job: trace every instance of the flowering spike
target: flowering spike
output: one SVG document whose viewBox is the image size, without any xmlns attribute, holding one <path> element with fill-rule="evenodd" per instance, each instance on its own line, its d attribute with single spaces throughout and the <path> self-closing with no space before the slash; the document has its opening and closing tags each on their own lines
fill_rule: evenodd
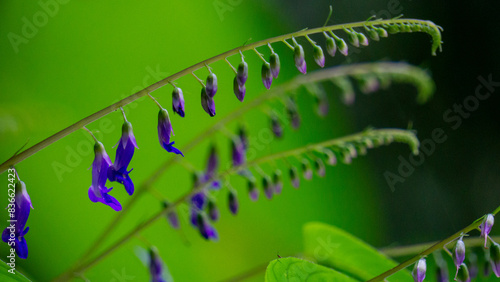
<svg viewBox="0 0 500 282">
<path fill-rule="evenodd" d="M 217 77 L 214 73 L 210 73 L 207 78 L 206 81 L 206 92 L 209 97 L 212 98 L 214 97 L 218 89 L 217 81 Z"/>
<path fill-rule="evenodd" d="M 214 222 L 218 221 L 220 214 L 219 210 L 216 205 L 214 201 L 209 199 L 207 209 L 208 209 L 208 213 L 210 220 Z"/>
<path fill-rule="evenodd" d="M 204 110 L 212 117 L 216 115 L 214 99 L 207 95 L 206 89 L 204 86 L 201 91 L 201 104 Z"/>
<path fill-rule="evenodd" d="M 262 179 L 262 185 L 264 193 L 268 199 L 272 199 L 273 195 L 273 191 L 274 192 L 272 188 L 271 181 L 270 177 L 266 175 Z"/>
<path fill-rule="evenodd" d="M 314 45 L 313 50 L 313 56 L 316 63 L 322 68 L 325 66 L 325 57 L 323 51 L 321 47 L 317 45 Z"/>
<path fill-rule="evenodd" d="M 274 113 L 271 117 L 271 128 L 273 133 L 275 137 L 280 138 L 283 136 L 283 129 L 280 122 L 275 114 Z"/>
<path fill-rule="evenodd" d="M 457 277 L 457 281 L 462 282 L 471 282 L 470 275 L 469 271 L 467 267 L 463 262 L 459 267 L 458 275 Z"/>
<path fill-rule="evenodd" d="M 238 77 L 235 77 L 233 81 L 233 91 L 235 95 L 240 102 L 243 102 L 246 92 L 246 86 L 243 84 L 240 85 L 238 82 Z"/>
<path fill-rule="evenodd" d="M 272 75 L 271 68 L 270 64 L 266 62 L 262 66 L 261 75 L 264 86 L 268 89 L 270 89 L 272 82 L 273 77 Z"/>
<path fill-rule="evenodd" d="M 174 209 L 173 211 L 169 211 L 166 215 L 167 220 L 172 227 L 176 229 L 178 229 L 180 226 L 178 216 Z M 170 205 L 170 203 L 168 201 L 164 200 L 162 204 L 164 209 L 167 209 Z"/>
<path fill-rule="evenodd" d="M 179 114 L 179 116 L 184 117 L 185 117 L 184 99 L 182 90 L 180 88 L 176 87 L 175 87 L 172 93 L 172 108 L 175 113 Z"/>
<path fill-rule="evenodd" d="M 259 193 L 259 189 L 258 191 L 255 181 L 256 180 L 250 179 L 248 181 L 248 192 L 251 200 L 253 201 L 257 201 L 258 199 Z"/>
<path fill-rule="evenodd" d="M 237 72 L 237 77 L 236 75 L 237 83 L 238 85 L 243 86 L 247 80 L 248 76 L 248 64 L 244 61 L 243 61 L 238 65 Z"/>
<path fill-rule="evenodd" d="M 456 272 L 455 279 L 457 278 L 458 272 L 461 265 L 464 262 L 465 258 L 465 245 L 462 239 L 460 237 L 455 246 L 453 258 L 453 260 L 457 270 Z"/>
<path fill-rule="evenodd" d="M 105 187 L 106 182 L 108 175 L 108 171 L 111 165 L 111 161 L 102 143 L 97 140 L 94 147 L 95 157 L 92 167 L 92 184 L 90 187 L 88 192 L 89 198 L 92 202 L 100 202 L 109 206 L 116 211 L 120 211 L 122 208 L 120 203 L 113 197 L 107 194 L 113 189 Z"/>
<path fill-rule="evenodd" d="M 246 154 L 244 145 L 240 138 L 233 138 L 231 143 L 232 153 L 232 158 L 233 166 L 237 167 L 245 163 L 246 159 Z"/>
<path fill-rule="evenodd" d="M 273 77 L 273 78 L 277 78 L 279 74 L 280 70 L 280 60 L 278 54 L 274 52 L 272 52 L 270 56 L 269 62 L 270 62 L 271 73 Z"/>
<path fill-rule="evenodd" d="M 294 167 L 290 167 L 289 172 L 291 182 L 293 187 L 297 189 L 299 188 L 300 184 L 300 178 L 299 178 L 297 169 Z"/>
<path fill-rule="evenodd" d="M 132 195 L 134 191 L 134 184 L 129 176 L 129 172 L 127 168 L 131 160 L 134 153 L 135 148 L 138 148 L 136 142 L 131 123 L 127 121 L 125 121 L 122 127 L 122 135 L 120 140 L 117 145 L 115 160 L 114 164 L 108 168 L 107 176 L 110 181 L 115 181 L 120 183 L 124 185 L 126 190 L 129 195 Z"/>
<path fill-rule="evenodd" d="M 157 127 L 158 131 L 158 135 L 160 144 L 166 151 L 184 156 L 182 152 L 178 149 L 173 146 L 176 142 L 170 142 L 170 138 L 173 133 L 172 125 L 171 124 L 167 110 L 162 108 L 159 112 L 158 117 L 158 125 Z"/>
<path fill-rule="evenodd" d="M 482 223 L 479 227 L 481 230 L 481 237 L 484 237 L 485 241 L 484 246 L 486 249 L 488 235 L 491 231 L 492 227 L 494 223 L 494 216 L 491 214 L 487 214 L 489 215 L 486 215 Z"/>
<path fill-rule="evenodd" d="M 303 47 L 294 40 L 294 45 L 295 43 L 294 50 L 294 57 L 295 65 L 300 72 L 304 74 L 308 73 L 307 72 L 307 67 L 306 63 L 305 58 Z"/>
<path fill-rule="evenodd" d="M 273 174 L 273 184 L 274 192 L 275 194 L 279 194 L 281 193 L 283 188 L 283 184 L 281 178 L 281 174 L 282 176 L 281 170 L 277 169 L 276 169 Z"/>
<path fill-rule="evenodd" d="M 29 226 L 25 228 L 30 212 L 33 208 L 31 200 L 27 192 L 25 183 L 19 179 L 16 172 L 16 181 L 14 185 L 15 191 L 15 202 L 8 205 L 6 209 L 11 209 L 14 204 L 13 210 L 15 211 L 11 215 L 10 220 L 15 223 L 8 226 L 10 227 L 5 228 L 2 234 L 2 240 L 10 246 L 15 248 L 17 256 L 22 259 L 27 259 L 28 255 L 28 248 L 26 239 L 24 237 L 29 230 Z M 11 237 L 13 235 L 16 237 Z"/>
<path fill-rule="evenodd" d="M 232 214 L 235 215 L 237 214 L 239 207 L 238 199 L 237 198 L 236 191 L 233 189 L 229 190 L 228 201 L 229 208 Z"/>
<path fill-rule="evenodd" d="M 324 34 L 326 38 L 326 46 L 327 52 L 330 56 L 334 57 L 336 52 L 337 47 L 334 39 L 326 34 L 326 32 L 324 32 Z"/>
<path fill-rule="evenodd" d="M 490 257 L 491 267 L 496 277 L 500 277 L 500 245 L 496 243 L 495 243 L 491 245 L 490 250 Z"/>
<path fill-rule="evenodd" d="M 325 165 L 322 159 L 320 158 L 315 158 L 314 164 L 315 166 L 316 173 L 317 173 L 319 177 L 324 177 L 326 173 L 326 170 Z"/>
<path fill-rule="evenodd" d="M 413 268 L 412 275 L 413 277 L 415 282 L 421 282 L 424 280 L 426 273 L 426 262 L 425 258 L 421 258 L 416 264 L 415 262 L 414 270 Z"/>
</svg>

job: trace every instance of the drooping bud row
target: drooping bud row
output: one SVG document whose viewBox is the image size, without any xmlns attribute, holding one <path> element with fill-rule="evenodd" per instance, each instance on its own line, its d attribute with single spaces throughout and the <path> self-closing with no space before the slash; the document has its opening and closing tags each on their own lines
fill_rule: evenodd
<svg viewBox="0 0 500 282">
<path fill-rule="evenodd" d="M 184 104 L 185 104 L 182 90 L 180 88 L 176 87 L 175 87 L 172 93 L 172 105 L 173 111 L 181 116 L 181 117 L 185 117 L 185 109 Z"/>
</svg>

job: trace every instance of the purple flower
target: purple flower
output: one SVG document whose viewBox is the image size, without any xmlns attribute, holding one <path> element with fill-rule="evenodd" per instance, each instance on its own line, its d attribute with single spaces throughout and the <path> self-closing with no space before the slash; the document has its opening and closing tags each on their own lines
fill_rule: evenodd
<svg viewBox="0 0 500 282">
<path fill-rule="evenodd" d="M 236 193 L 232 188 L 229 192 L 228 199 L 228 205 L 230 210 L 233 215 L 236 215 L 238 211 L 239 207 L 239 205 Z"/>
<path fill-rule="evenodd" d="M 115 160 L 114 164 L 109 168 L 108 173 L 108 179 L 111 181 L 115 181 L 120 183 L 124 185 L 127 192 L 131 196 L 134 192 L 134 185 L 132 181 L 129 176 L 129 174 L 132 170 L 128 171 L 127 167 L 130 163 L 131 160 L 134 153 L 135 148 L 138 148 L 133 132 L 131 122 L 125 121 L 122 127 L 122 135 L 120 140 L 117 145 Z"/>
<path fill-rule="evenodd" d="M 166 278 L 167 274 L 170 276 L 166 267 L 160 257 L 158 253 L 158 250 L 154 246 L 150 248 L 149 255 L 149 268 L 151 276 L 151 281 L 154 282 L 165 282 L 171 280 Z"/>
<path fill-rule="evenodd" d="M 251 200 L 253 201 L 257 201 L 259 196 L 259 191 L 256 186 L 255 180 L 249 180 L 248 183 L 248 192 Z"/>
<path fill-rule="evenodd" d="M 289 172 L 291 182 L 293 187 L 295 188 L 299 188 L 300 184 L 300 178 L 298 176 L 298 172 L 296 168 L 294 167 L 290 167 Z"/>
<path fill-rule="evenodd" d="M 175 87 L 172 93 L 172 108 L 174 112 L 178 114 L 182 117 L 185 117 L 185 108 L 184 106 L 185 102 L 184 101 L 183 92 L 180 88 L 176 87 Z"/>
<path fill-rule="evenodd" d="M 326 32 L 323 32 L 324 36 L 325 34 L 326 42 L 326 46 L 327 52 L 330 56 L 334 57 L 336 52 L 337 47 L 335 42 L 333 38 L 329 36 L 328 36 Z"/>
<path fill-rule="evenodd" d="M 214 201 L 213 200 L 209 200 L 207 208 L 208 209 L 208 213 L 210 220 L 214 222 L 218 220 L 220 216 L 219 210 L 218 209 Z"/>
<path fill-rule="evenodd" d="M 270 89 L 272 83 L 273 77 L 270 64 L 266 62 L 266 63 L 263 64 L 261 71 L 261 76 L 264 86 L 268 89 Z"/>
<path fill-rule="evenodd" d="M 296 43 L 295 39 L 294 42 L 295 43 L 294 50 L 294 57 L 295 65 L 300 72 L 304 74 L 308 73 L 307 72 L 307 67 L 305 59 L 304 51 L 302 46 Z"/>
<path fill-rule="evenodd" d="M 238 85 L 243 86 L 245 86 L 244 85 L 248 78 L 248 64 L 244 61 L 242 61 L 239 65 L 237 71 L 236 81 Z"/>
<path fill-rule="evenodd" d="M 158 125 L 157 127 L 158 131 L 158 135 L 160 144 L 166 151 L 184 156 L 182 152 L 178 149 L 173 146 L 176 142 L 170 142 L 170 138 L 173 133 L 173 131 L 171 123 L 169 117 L 168 112 L 166 109 L 162 109 L 159 111 L 158 118 Z"/>
<path fill-rule="evenodd" d="M 325 57 L 323 51 L 321 47 L 317 45 L 314 45 L 313 50 L 313 56 L 316 63 L 322 68 L 325 66 Z"/>
<path fill-rule="evenodd" d="M 484 237 L 485 239 L 484 247 L 486 248 L 488 235 L 491 231 L 492 227 L 494 223 L 494 216 L 491 214 L 487 214 L 489 215 L 486 215 L 482 223 L 479 227 L 481 230 L 481 237 Z"/>
<path fill-rule="evenodd" d="M 278 54 L 274 52 L 272 52 L 269 59 L 271 72 L 273 78 L 277 78 L 279 74 L 280 70 L 280 60 Z"/>
<path fill-rule="evenodd" d="M 457 270 L 455 278 L 457 277 L 459 269 L 462 263 L 464 262 L 465 258 L 465 245 L 461 237 L 459 239 L 456 244 L 454 250 L 453 260 Z"/>
<path fill-rule="evenodd" d="M 201 236 L 207 240 L 211 240 L 216 241 L 218 240 L 218 234 L 215 228 L 211 225 L 210 224 L 205 215 L 201 213 L 197 213 L 197 228 L 198 228 L 201 235 Z"/>
<path fill-rule="evenodd" d="M 421 258 L 416 264 L 415 262 L 414 270 L 413 268 L 412 275 L 413 277 L 415 282 L 421 282 L 424 280 L 426 273 L 426 262 L 425 258 Z"/>
<path fill-rule="evenodd" d="M 210 73 L 207 78 L 206 81 L 206 92 L 209 97 L 212 98 L 214 97 L 218 89 L 217 80 L 216 74 Z"/>
<path fill-rule="evenodd" d="M 500 277 L 500 245 L 496 243 L 495 243 L 491 245 L 490 250 L 490 257 L 491 267 L 494 273 L 497 277 Z"/>
<path fill-rule="evenodd" d="M 178 216 L 174 209 L 173 211 L 169 211 L 166 215 L 166 217 L 169 223 L 173 228 L 178 229 L 180 226 Z M 170 206 L 170 204 L 167 200 L 163 201 L 163 208 L 166 209 Z"/>
<path fill-rule="evenodd" d="M 216 115 L 214 99 L 207 95 L 206 88 L 202 88 L 201 93 L 201 104 L 204 110 L 212 117 Z"/>
<path fill-rule="evenodd" d="M 244 145 L 240 138 L 233 138 L 231 143 L 232 149 L 232 158 L 233 166 L 237 167 L 245 163 L 246 157 L 246 153 Z"/>
<path fill-rule="evenodd" d="M 274 192 L 272 188 L 271 181 L 271 179 L 267 175 L 262 178 L 262 182 L 263 190 L 265 195 L 268 199 L 272 199 Z"/>
<path fill-rule="evenodd" d="M 235 95 L 240 102 L 243 102 L 246 92 L 246 86 L 243 84 L 239 84 L 238 80 L 238 76 L 236 76 L 233 81 L 233 91 Z"/>
<path fill-rule="evenodd" d="M 122 208 L 120 203 L 113 197 L 108 194 L 113 188 L 109 188 L 105 187 L 109 169 L 112 164 L 110 159 L 106 152 L 104 147 L 102 143 L 97 140 L 94 147 L 95 157 L 92 167 L 92 184 L 88 191 L 89 199 L 93 202 L 100 202 L 109 206 L 116 211 L 120 211 Z"/>
<path fill-rule="evenodd" d="M 199 210 L 203 210 L 207 201 L 207 196 L 205 190 L 201 190 L 200 192 L 194 194 L 191 198 L 191 203 L 195 209 Z"/>
<path fill-rule="evenodd" d="M 28 249 L 27 242 L 24 237 L 29 230 L 29 226 L 25 228 L 30 212 L 33 208 L 31 200 L 27 192 L 25 183 L 18 179 L 14 186 L 15 190 L 14 203 L 9 203 L 7 207 L 11 216 L 9 220 L 10 226 L 5 229 L 2 234 L 2 240 L 6 243 L 8 243 L 10 247 L 14 247 L 18 257 L 26 260 L 28 256 Z"/>
<path fill-rule="evenodd" d="M 283 188 L 283 184 L 281 178 L 281 170 L 278 169 L 274 171 L 273 176 L 273 186 L 274 192 L 275 194 L 279 194 L 281 193 Z"/>
<path fill-rule="evenodd" d="M 301 165 L 303 175 L 304 179 L 308 180 L 312 179 L 313 174 L 310 163 L 307 159 L 303 159 Z"/>
<path fill-rule="evenodd" d="M 280 138 L 283 136 L 283 129 L 280 122 L 279 122 L 278 118 L 274 113 L 271 117 L 271 127 L 272 131 L 275 136 L 275 137 Z"/>
<path fill-rule="evenodd" d="M 219 160 L 217 152 L 215 145 L 212 145 L 210 149 L 209 157 L 208 157 L 206 169 L 204 177 L 204 182 L 208 181 L 215 177 L 215 175 L 217 171 L 219 163 Z"/>
<path fill-rule="evenodd" d="M 467 267 L 463 262 L 459 267 L 459 273 L 458 271 L 457 281 L 462 282 L 469 282 L 471 281 L 469 271 Z"/>
</svg>

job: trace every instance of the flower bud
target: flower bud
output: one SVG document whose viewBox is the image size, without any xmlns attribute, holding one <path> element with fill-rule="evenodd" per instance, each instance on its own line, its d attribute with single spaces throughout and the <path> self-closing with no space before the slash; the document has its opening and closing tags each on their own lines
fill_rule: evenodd
<svg viewBox="0 0 500 282">
<path fill-rule="evenodd" d="M 415 32 L 420 32 L 422 28 L 423 27 L 419 24 L 418 24 L 414 23 L 416 24 L 411 24 L 410 26 L 412 31 Z"/>
<path fill-rule="evenodd" d="M 304 179 L 308 180 L 312 179 L 313 174 L 310 163 L 306 158 L 302 159 L 301 166 Z"/>
<path fill-rule="evenodd" d="M 291 182 L 293 187 L 298 189 L 300 185 L 300 178 L 299 178 L 297 169 L 294 167 L 290 167 L 289 172 Z"/>
<path fill-rule="evenodd" d="M 231 143 L 232 149 L 232 158 L 233 166 L 237 167 L 245 163 L 246 159 L 246 154 L 243 142 L 238 138 L 233 138 Z"/>
<path fill-rule="evenodd" d="M 236 191 L 232 189 L 231 189 L 228 196 L 228 202 L 229 208 L 232 214 L 235 215 L 237 214 L 239 207 L 238 199 L 237 198 Z"/>
<path fill-rule="evenodd" d="M 369 42 L 367 38 L 364 34 L 360 32 L 356 32 L 356 34 L 358 38 L 359 44 L 363 46 L 368 46 L 369 44 Z"/>
<path fill-rule="evenodd" d="M 206 92 L 209 97 L 212 98 L 214 97 L 218 89 L 217 80 L 217 79 L 216 75 L 214 73 L 210 73 L 207 78 L 206 81 Z"/>
<path fill-rule="evenodd" d="M 399 33 L 400 31 L 400 27 L 396 24 L 390 24 L 387 26 L 388 32 L 388 33 L 392 34 Z"/>
<path fill-rule="evenodd" d="M 175 210 L 171 211 L 166 214 L 167 220 L 172 227 L 176 229 L 178 229 L 180 225 L 177 213 L 176 213 Z M 166 201 L 163 201 L 163 208 L 166 209 L 169 207 L 170 203 Z"/>
<path fill-rule="evenodd" d="M 196 218 L 196 225 L 202 237 L 208 240 L 210 239 L 215 241 L 218 240 L 218 234 L 215 228 L 212 226 L 210 224 L 203 213 L 197 213 Z"/>
<path fill-rule="evenodd" d="M 496 243 L 490 246 L 490 257 L 491 267 L 496 277 L 500 277 L 500 245 Z"/>
<path fill-rule="evenodd" d="M 459 267 L 458 271 L 457 280 L 457 281 L 462 282 L 470 282 L 470 276 L 469 271 L 467 267 L 463 262 Z"/>
<path fill-rule="evenodd" d="M 281 170 L 277 169 L 276 169 L 273 174 L 273 184 L 274 192 L 275 194 L 279 194 L 281 193 L 283 188 L 283 184 L 281 178 Z"/>
<path fill-rule="evenodd" d="M 278 118 L 274 113 L 271 117 L 271 128 L 273 133 L 275 137 L 280 138 L 283 136 L 283 129 L 280 122 L 279 122 Z"/>
<path fill-rule="evenodd" d="M 487 214 L 483 220 L 483 221 L 479 227 L 481 230 L 481 237 L 484 237 L 485 239 L 484 247 L 486 248 L 488 235 L 491 231 L 492 227 L 494 223 L 494 216 L 491 214 Z"/>
<path fill-rule="evenodd" d="M 313 56 L 316 63 L 322 68 L 325 66 L 325 57 L 323 51 L 321 47 L 317 45 L 316 44 L 313 48 Z"/>
<path fill-rule="evenodd" d="M 297 106 L 295 102 L 292 98 L 289 98 L 286 104 L 286 109 L 288 117 L 290 121 L 290 123 L 293 129 L 298 129 L 300 126 L 300 116 L 298 112 Z"/>
<path fill-rule="evenodd" d="M 322 159 L 320 158 L 315 158 L 314 164 L 316 173 L 320 177 L 324 177 L 326 173 L 326 170 L 325 165 Z"/>
<path fill-rule="evenodd" d="M 277 78 L 279 74 L 280 70 L 280 61 L 279 57 L 277 53 L 273 52 L 274 53 L 271 53 L 269 61 L 270 61 L 270 65 L 271 71 L 273 78 Z"/>
<path fill-rule="evenodd" d="M 305 58 L 303 47 L 295 42 L 294 51 L 294 57 L 295 65 L 300 72 L 304 74 L 308 73 L 307 72 L 307 67 L 306 63 Z"/>
<path fill-rule="evenodd" d="M 238 81 L 238 77 L 235 77 L 233 81 L 233 90 L 235 95 L 240 102 L 243 102 L 246 92 L 246 86 L 243 84 L 240 85 Z"/>
<path fill-rule="evenodd" d="M 326 46 L 327 52 L 330 56 L 334 57 L 336 52 L 337 47 L 334 39 L 326 34 L 326 32 L 324 32 L 324 34 L 326 38 Z"/>
<path fill-rule="evenodd" d="M 378 27 L 374 29 L 377 31 L 377 32 L 380 38 L 381 37 L 386 37 L 384 38 L 388 37 L 388 32 L 386 31 L 387 30 L 381 27 Z"/>
<path fill-rule="evenodd" d="M 208 208 L 208 215 L 211 221 L 215 222 L 216 220 L 217 222 L 220 216 L 220 213 L 218 208 L 217 208 L 216 204 L 213 200 L 209 200 L 208 203 L 207 210 Z"/>
<path fill-rule="evenodd" d="M 339 51 L 339 52 L 345 56 L 349 55 L 348 54 L 348 47 L 346 43 L 343 39 L 339 38 L 337 39 L 336 40 L 337 47 Z"/>
<path fill-rule="evenodd" d="M 421 258 L 417 263 L 416 261 L 414 268 L 412 272 L 412 276 L 413 276 L 415 282 L 421 282 L 424 280 L 426 273 L 426 262 L 425 258 Z"/>
<path fill-rule="evenodd" d="M 356 33 L 356 32 L 345 29 L 344 29 L 345 31 L 348 35 L 348 39 L 352 46 L 359 47 L 359 39 Z"/>
<path fill-rule="evenodd" d="M 372 40 L 379 41 L 380 39 L 379 33 L 374 29 L 370 28 L 369 28 L 365 26 L 365 30 L 366 30 L 368 35 Z"/>
<path fill-rule="evenodd" d="M 262 185 L 264 193 L 268 199 L 272 199 L 274 191 L 273 190 L 271 185 L 271 181 L 270 177 L 266 175 L 262 179 Z"/>
<path fill-rule="evenodd" d="M 185 116 L 184 107 L 184 100 L 183 93 L 181 89 L 177 87 L 175 87 L 172 93 L 172 105 L 173 111 L 183 117 Z"/>
<path fill-rule="evenodd" d="M 249 145 L 249 143 L 246 130 L 244 126 L 242 125 L 240 125 L 238 129 L 238 136 L 241 142 L 242 142 L 243 148 L 246 151 L 248 149 Z"/>
<path fill-rule="evenodd" d="M 247 80 L 248 76 L 248 64 L 244 61 L 243 61 L 238 65 L 237 72 L 237 77 L 236 75 L 237 83 L 238 85 L 243 86 Z"/>
<path fill-rule="evenodd" d="M 257 201 L 258 199 L 259 194 L 259 190 L 258 190 L 254 179 L 249 179 L 248 182 L 248 192 L 251 200 L 253 201 Z"/>
<path fill-rule="evenodd" d="M 264 86 L 268 89 L 270 89 L 272 82 L 273 77 L 272 75 L 271 68 L 270 64 L 266 62 L 262 65 L 261 76 Z"/>
<path fill-rule="evenodd" d="M 324 148 L 322 151 L 327 161 L 327 165 L 328 164 L 331 166 L 335 166 L 337 163 L 337 159 L 335 153 L 331 150 L 327 148 Z"/>
<path fill-rule="evenodd" d="M 204 110 L 212 117 L 216 115 L 215 108 L 215 104 L 213 98 L 207 95 L 206 88 L 202 88 L 201 93 L 201 104 Z"/>
<path fill-rule="evenodd" d="M 459 269 L 463 262 L 464 262 L 465 256 L 465 245 L 462 239 L 463 238 L 459 238 L 455 246 L 454 251 L 453 260 L 457 270 L 455 278 L 458 274 Z"/>
</svg>

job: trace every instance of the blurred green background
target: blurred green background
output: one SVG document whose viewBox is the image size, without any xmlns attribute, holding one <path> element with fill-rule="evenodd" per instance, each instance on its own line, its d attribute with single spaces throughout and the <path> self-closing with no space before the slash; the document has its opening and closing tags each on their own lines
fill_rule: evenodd
<svg viewBox="0 0 500 282">
<path fill-rule="evenodd" d="M 246 183 L 236 176 L 230 181 L 240 194 L 240 213 L 234 217 L 227 211 L 226 192 L 218 195 L 222 217 L 216 225 L 221 238 L 217 243 L 205 242 L 182 216 L 182 231 L 175 231 L 163 220 L 141 233 L 144 239 L 157 246 L 175 281 L 221 281 L 266 263 L 275 258 L 300 253 L 302 249 L 301 227 L 308 221 L 321 221 L 341 227 L 377 247 L 425 242 L 441 239 L 495 208 L 499 204 L 498 123 L 498 97 L 494 95 L 483 103 L 455 131 L 443 118 L 443 113 L 474 93 L 480 76 L 500 79 L 496 47 L 498 18 L 489 4 L 468 2 L 460 5 L 474 23 L 465 27 L 462 14 L 450 12 L 446 4 L 427 1 L 336 1 L 331 24 L 364 20 L 374 13 L 382 17 L 393 17 L 403 13 L 406 17 L 428 19 L 444 27 L 444 52 L 431 58 L 429 38 L 426 34 L 397 34 L 345 57 L 327 58 L 327 66 L 381 60 L 406 61 L 429 69 L 436 81 L 436 98 L 422 107 L 414 103 L 415 90 L 407 86 L 398 86 L 368 97 L 358 96 L 355 106 L 345 107 L 335 95 L 330 95 L 330 114 L 323 120 L 314 115 L 312 98 L 300 95 L 299 104 L 303 125 L 299 131 L 285 130 L 285 139 L 261 145 L 260 156 L 360 131 L 368 126 L 406 128 L 411 122 L 422 140 L 430 137 L 433 128 L 443 128 L 449 138 L 392 193 L 382 175 L 387 170 L 395 172 L 399 164 L 398 155 L 408 156 L 407 146 L 397 145 L 375 150 L 351 164 L 328 168 L 326 178 L 302 183 L 300 190 L 292 189 L 287 180 L 282 194 L 269 201 L 261 196 L 256 204 L 246 197 Z M 90 114 L 171 74 L 251 40 L 256 41 L 305 28 L 323 25 L 331 1 L 247 1 L 243 0 L 191 1 L 55 1 L 25 2 L 7 0 L 0 3 L 0 84 L 2 90 L 0 108 L 0 161 L 6 160 L 28 140 L 29 147 Z M 48 281 L 69 268 L 117 214 L 108 207 L 90 202 L 86 193 L 90 185 L 93 156 L 88 135 L 81 129 L 15 166 L 26 185 L 34 206 L 28 222 L 29 259 L 15 262 L 25 274 L 37 281 Z M 201 109 L 199 98 L 199 84 L 190 76 L 177 80 L 186 95 L 186 118 L 171 114 L 176 143 L 181 147 L 195 136 L 243 104 L 236 100 L 232 91 L 233 73 L 224 62 L 211 65 L 219 80 L 219 91 L 216 97 L 217 116 L 212 119 Z M 130 166 L 134 168 L 131 176 L 137 186 L 170 156 L 159 146 L 156 133 L 157 107 L 149 100 L 141 99 L 126 107 L 139 147 Z M 135 246 L 145 246 L 144 240 L 134 238 L 84 274 L 90 281 L 120 281 L 124 273 L 136 281 L 147 281 L 148 271 L 134 254 Z M 153 186 L 171 201 L 191 189 L 191 174 L 179 165 L 163 175 Z M 160 208 L 156 198 L 148 194 L 140 199 L 121 225 L 110 234 L 104 245 L 108 245 Z M 113 146 L 120 137 L 122 118 L 119 113 L 113 113 L 87 127 L 100 132 L 99 137 L 113 160 Z M 206 140 L 185 158 L 199 169 L 204 169 L 208 143 L 216 141 L 225 163 L 228 159 L 229 142 L 223 134 Z M 254 53 L 246 52 L 250 72 L 245 102 L 265 93 L 260 77 L 260 61 Z M 299 74 L 293 65 L 292 54 L 283 44 L 274 44 L 282 62 L 282 72 L 273 85 L 283 83 Z M 263 113 L 254 111 L 240 121 L 247 125 L 252 136 L 269 125 Z M 165 108 L 170 109 L 172 87 L 168 86 L 152 93 Z M 130 199 L 118 183 L 112 193 L 124 204 Z M 315 69 L 310 47 L 304 40 L 309 69 Z M 0 244 L 2 257 L 8 253 L 7 244 Z M 208 72 L 204 69 L 196 72 L 203 80 Z M 262 281 L 261 272 L 251 279 Z M 3 173 L 3 184 L 7 187 L 7 175 Z M 7 205 L 7 192 L 0 199 Z M 227 129 L 235 130 L 237 124 L 230 124 Z M 236 66 L 238 57 L 229 59 Z M 8 218 L 6 212 L 1 214 L 1 220 Z"/>
</svg>

